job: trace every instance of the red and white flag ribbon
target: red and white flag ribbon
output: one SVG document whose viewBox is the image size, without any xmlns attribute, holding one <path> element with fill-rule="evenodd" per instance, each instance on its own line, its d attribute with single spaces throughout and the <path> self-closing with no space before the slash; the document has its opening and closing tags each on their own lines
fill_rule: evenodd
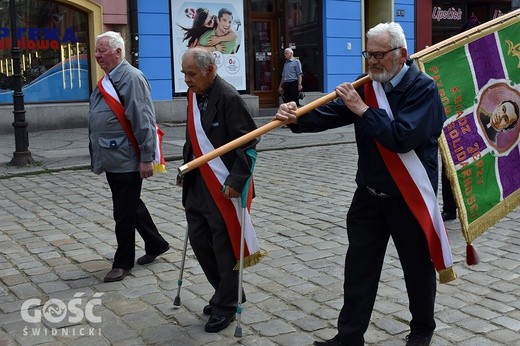
<svg viewBox="0 0 520 346">
<path fill-rule="evenodd" d="M 240 198 L 234 198 L 228 199 L 223 196 L 221 192 L 226 179 L 230 173 L 220 157 L 218 157 L 204 164 L 199 167 L 201 174 L 208 189 L 215 203 L 218 207 L 225 221 L 228 232 L 237 261 L 240 261 L 241 223 L 240 225 L 241 213 L 241 207 Z M 195 157 L 199 157 L 212 151 L 215 149 L 203 130 L 199 108 L 195 99 L 195 94 L 190 90 L 188 96 L 188 121 L 187 123 L 189 135 Z M 244 267 L 252 266 L 257 263 L 264 254 L 260 249 L 249 211 L 250 211 L 253 188 L 250 183 L 245 216 L 244 233 Z"/>
<path fill-rule="evenodd" d="M 426 236 L 432 261 L 439 274 L 440 282 L 445 283 L 455 279 L 456 275 L 452 267 L 453 263 L 450 245 L 435 193 L 426 170 L 413 150 L 404 154 L 391 151 L 376 141 L 379 150 L 388 169 L 411 211 L 418 221 Z M 368 106 L 384 109 L 393 121 L 393 114 L 381 84 L 373 81 L 365 84 L 365 101 Z"/>
</svg>

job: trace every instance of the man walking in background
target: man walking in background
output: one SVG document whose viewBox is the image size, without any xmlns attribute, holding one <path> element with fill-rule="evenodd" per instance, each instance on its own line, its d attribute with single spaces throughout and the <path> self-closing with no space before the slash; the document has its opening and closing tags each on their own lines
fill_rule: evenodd
<svg viewBox="0 0 520 346">
<path fill-rule="evenodd" d="M 299 94 L 302 89 L 302 69 L 300 61 L 293 56 L 293 50 L 290 48 L 286 48 L 284 51 L 285 61 L 282 73 L 282 78 L 278 90 L 283 99 L 284 102 L 294 101 L 298 107 L 300 106 L 299 101 Z"/>
</svg>

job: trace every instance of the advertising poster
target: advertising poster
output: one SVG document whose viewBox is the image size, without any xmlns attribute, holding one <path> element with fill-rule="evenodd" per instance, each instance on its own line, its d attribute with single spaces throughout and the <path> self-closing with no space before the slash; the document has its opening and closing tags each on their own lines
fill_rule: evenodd
<svg viewBox="0 0 520 346">
<path fill-rule="evenodd" d="M 173 72 L 175 93 L 187 92 L 187 87 L 184 81 L 184 76 L 181 72 L 181 58 L 185 51 L 190 47 L 198 46 L 210 50 L 215 57 L 219 75 L 239 91 L 246 90 L 244 32 L 243 1 L 223 1 L 207 0 L 205 1 L 172 1 L 172 40 L 174 68 Z"/>
<path fill-rule="evenodd" d="M 518 122 L 520 115 L 520 9 L 453 37 L 451 41 L 430 47 L 424 56 L 418 57 L 418 61 L 424 72 L 428 73 L 436 82 L 447 116 L 440 145 L 442 156 L 457 204 L 462 230 L 467 242 L 470 243 L 520 204 L 520 177 L 517 173 L 520 169 L 520 126 Z"/>
</svg>

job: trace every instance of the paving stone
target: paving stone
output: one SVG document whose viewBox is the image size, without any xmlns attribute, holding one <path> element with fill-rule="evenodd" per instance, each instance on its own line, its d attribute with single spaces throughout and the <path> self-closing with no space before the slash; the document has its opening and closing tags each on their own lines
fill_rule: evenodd
<svg viewBox="0 0 520 346">
<path fill-rule="evenodd" d="M 85 278 L 89 278 L 89 274 L 81 270 L 69 270 L 67 271 L 61 271 L 57 273 L 59 277 L 63 280 L 67 281 L 71 280 L 71 281 Z"/>
<path fill-rule="evenodd" d="M 133 313 L 146 310 L 149 306 L 147 304 L 134 299 L 130 300 L 131 299 L 126 299 L 121 301 L 117 300 L 111 301 L 106 303 L 105 306 L 112 310 L 113 312 L 119 316 L 123 316 L 127 314 Z"/>
<path fill-rule="evenodd" d="M 496 331 L 489 333 L 485 336 L 490 338 L 490 339 L 503 345 L 520 345 L 520 334 L 517 332 L 512 331 L 507 329 L 501 329 Z"/>
<path fill-rule="evenodd" d="M 85 270 L 90 273 L 95 272 L 107 270 L 111 269 L 111 264 L 105 261 L 101 260 L 94 260 L 90 261 L 86 261 L 79 264 L 79 266 Z"/>
<path fill-rule="evenodd" d="M 136 332 L 129 328 L 125 325 L 121 323 L 107 323 L 102 326 L 102 333 L 105 338 L 111 343 L 113 343 L 127 339 L 135 339 L 139 336 Z"/>
<path fill-rule="evenodd" d="M 37 287 L 29 282 L 25 283 L 23 283 L 16 285 L 10 287 L 10 290 L 15 294 L 17 298 L 18 298 L 22 300 L 40 296 L 40 292 Z"/>
<path fill-rule="evenodd" d="M 180 331 L 178 326 L 167 323 L 162 325 L 147 328 L 141 332 L 144 339 L 151 344 L 162 344 L 167 343 L 173 345 L 191 345 L 192 341 Z"/>
<path fill-rule="evenodd" d="M 140 287 L 132 288 L 128 288 L 124 290 L 121 292 L 125 297 L 130 299 L 135 298 L 136 298 L 150 294 L 159 292 L 159 289 L 154 285 L 145 285 Z"/>
<path fill-rule="evenodd" d="M 41 283 L 37 286 L 44 292 L 48 294 L 57 292 L 70 289 L 70 287 L 66 284 L 62 282 L 58 281 L 54 281 L 52 282 Z"/>
<path fill-rule="evenodd" d="M 24 275 L 18 274 L 14 274 L 16 275 L 10 275 L 2 277 L 1 278 L 2 281 L 5 285 L 10 286 L 11 286 L 27 282 L 27 280 Z"/>
<path fill-rule="evenodd" d="M 508 329 L 513 331 L 520 332 L 520 321 L 517 319 L 512 318 L 505 316 L 501 316 L 491 319 L 493 322 Z"/>
<path fill-rule="evenodd" d="M 305 317 L 298 319 L 292 321 L 292 325 L 293 324 L 300 328 L 302 331 L 307 332 L 312 332 L 326 327 L 327 325 L 326 321 L 324 321 L 315 317 L 311 316 L 305 316 Z"/>
<path fill-rule="evenodd" d="M 160 326 L 169 323 L 163 316 L 154 309 L 148 306 L 147 305 L 148 309 L 141 311 L 128 314 L 122 317 L 122 320 L 129 325 L 133 325 L 137 330 L 146 329 L 152 327 Z"/>
<path fill-rule="evenodd" d="M 283 334 L 292 333 L 297 330 L 290 324 L 286 323 L 282 321 L 275 321 L 271 320 L 253 325 L 252 328 L 259 332 L 262 336 L 267 337 L 272 337 Z"/>
</svg>

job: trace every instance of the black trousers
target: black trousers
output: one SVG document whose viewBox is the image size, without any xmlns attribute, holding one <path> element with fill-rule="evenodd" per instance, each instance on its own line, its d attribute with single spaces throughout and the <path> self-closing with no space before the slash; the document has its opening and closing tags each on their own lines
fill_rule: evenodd
<svg viewBox="0 0 520 346">
<path fill-rule="evenodd" d="M 284 82 L 283 85 L 283 96 L 284 102 L 288 102 L 292 101 L 296 102 L 296 103 L 298 107 L 300 106 L 298 97 L 299 95 L 298 85 L 298 81 L 292 81 L 290 82 Z"/>
<path fill-rule="evenodd" d="M 238 301 L 239 271 L 233 269 L 237 262 L 227 230 L 225 222 L 217 206 L 214 202 L 198 170 L 192 172 L 193 176 L 188 186 L 183 187 L 188 189 L 185 201 L 185 209 L 188 226 L 188 234 L 191 246 L 209 282 L 216 291 L 209 302 L 212 307 L 213 313 L 228 316 L 235 314 Z M 243 294 L 243 302 L 245 302 L 245 295 Z"/>
<path fill-rule="evenodd" d="M 117 249 L 114 257 L 113 268 L 131 269 L 134 265 L 135 257 L 135 230 L 137 229 L 145 244 L 145 250 L 147 254 L 156 255 L 165 251 L 169 246 L 167 242 L 159 233 L 146 206 L 140 197 L 141 193 L 142 183 L 139 172 L 119 173 L 112 173 L 106 172 L 106 177 L 112 193 L 113 211 L 117 244 Z"/>
<path fill-rule="evenodd" d="M 368 327 L 376 296 L 386 250 L 389 239 L 391 236 L 396 247 L 402 268 L 409 301 L 409 307 L 412 317 L 410 327 L 412 332 L 425 335 L 432 334 L 435 328 L 434 307 L 436 291 L 436 273 L 430 258 L 426 238 L 418 223 L 401 197 L 376 197 L 370 194 L 365 187 L 358 187 L 355 193 L 347 215 L 347 231 L 349 243 L 345 261 L 344 302 L 338 321 L 338 338 L 350 345 L 364 345 L 364 334 Z"/>
</svg>

